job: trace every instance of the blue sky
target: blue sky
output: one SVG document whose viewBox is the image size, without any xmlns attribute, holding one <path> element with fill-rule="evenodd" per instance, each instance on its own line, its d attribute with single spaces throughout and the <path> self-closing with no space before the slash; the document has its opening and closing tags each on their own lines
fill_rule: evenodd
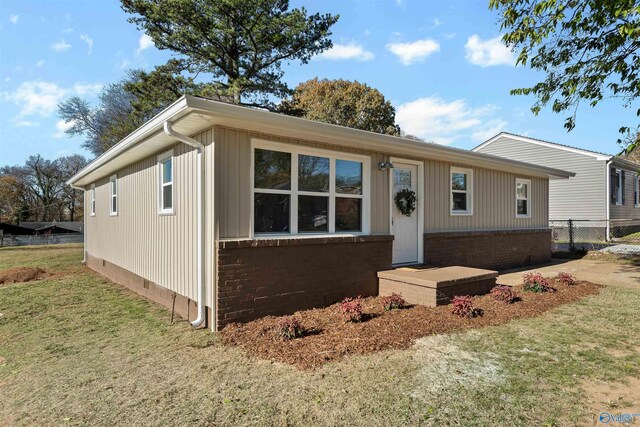
<svg viewBox="0 0 640 427">
<path fill-rule="evenodd" d="M 290 86 L 314 77 L 358 80 L 379 89 L 397 107 L 397 120 L 404 130 L 431 141 L 463 148 L 471 148 L 501 130 L 609 153 L 617 153 L 618 127 L 635 123 L 635 112 L 610 101 L 593 108 L 584 105 L 579 109 L 577 128 L 569 134 L 563 128 L 564 116 L 545 111 L 536 117 L 530 112 L 531 98 L 509 96 L 509 89 L 535 84 L 542 76 L 523 67 L 513 67 L 514 56 L 500 45 L 496 13 L 488 10 L 486 1 L 453 0 L 444 2 L 411 0 L 292 1 L 293 6 L 304 5 L 310 12 L 337 13 L 341 16 L 333 31 L 334 48 L 304 65 L 294 63 L 287 65 L 285 79 Z M 75 153 L 91 156 L 80 148 L 81 138 L 69 138 L 63 133 L 64 127 L 57 116 L 56 104 L 71 96 L 79 95 L 93 101 L 102 86 L 123 78 L 126 68 L 135 67 L 150 69 L 165 62 L 171 53 L 157 50 L 146 37 L 127 21 L 118 1 L 42 0 L 3 0 L 0 5 L 0 165 L 21 163 L 30 155 L 39 153 L 48 158 Z"/>
</svg>

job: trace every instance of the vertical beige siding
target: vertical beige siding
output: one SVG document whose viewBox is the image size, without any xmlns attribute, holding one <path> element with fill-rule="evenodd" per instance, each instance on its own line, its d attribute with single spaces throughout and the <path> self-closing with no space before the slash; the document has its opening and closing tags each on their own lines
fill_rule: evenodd
<svg viewBox="0 0 640 427">
<path fill-rule="evenodd" d="M 158 215 L 159 179 L 159 168 L 156 155 L 131 165 L 118 172 L 118 216 L 109 216 L 109 178 L 105 178 L 96 183 L 96 216 L 87 216 L 87 252 L 93 256 L 104 259 L 155 283 L 192 299 L 197 296 L 197 232 L 195 195 L 196 191 L 196 150 L 184 144 L 174 145 L 174 215 Z M 211 131 L 197 136 L 202 142 L 210 141 Z M 86 197 L 90 197 L 87 190 Z"/>
</svg>

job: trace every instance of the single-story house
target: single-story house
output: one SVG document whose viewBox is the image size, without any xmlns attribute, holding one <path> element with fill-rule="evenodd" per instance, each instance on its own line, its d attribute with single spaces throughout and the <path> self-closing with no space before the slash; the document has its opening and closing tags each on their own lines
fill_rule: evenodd
<svg viewBox="0 0 640 427">
<path fill-rule="evenodd" d="M 82 233 L 84 225 L 81 221 L 60 221 L 38 222 L 26 222 L 24 221 L 19 223 L 20 226 L 33 230 L 33 234 L 78 234 Z"/>
<path fill-rule="evenodd" d="M 561 221 L 574 220 L 577 227 L 590 228 L 608 238 L 610 229 L 614 227 L 627 227 L 631 232 L 635 226 L 640 230 L 640 165 L 620 157 L 518 135 L 502 132 L 474 148 L 473 152 L 495 155 L 514 160 L 533 163 L 555 168 L 559 168 L 575 172 L 575 177 L 568 180 L 554 180 L 549 183 L 549 216 L 551 221 Z"/>
<path fill-rule="evenodd" d="M 215 330 L 230 322 L 331 304 L 345 297 L 378 294 L 377 272 L 398 265 L 422 263 L 438 266 L 458 265 L 497 269 L 549 260 L 551 247 L 548 211 L 548 180 L 570 178 L 572 172 L 444 146 L 337 126 L 185 95 L 91 163 L 68 181 L 72 186 L 85 191 L 85 262 L 90 268 L 178 312 L 198 327 L 206 322 Z M 395 201 L 397 192 L 407 189 L 398 203 L 405 208 L 402 214 Z M 411 210 L 410 195 L 416 195 L 416 203 Z"/>
</svg>

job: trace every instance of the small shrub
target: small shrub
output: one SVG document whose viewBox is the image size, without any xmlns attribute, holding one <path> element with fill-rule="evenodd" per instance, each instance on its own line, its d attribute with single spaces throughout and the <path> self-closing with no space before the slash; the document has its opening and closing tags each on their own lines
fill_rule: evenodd
<svg viewBox="0 0 640 427">
<path fill-rule="evenodd" d="M 452 308 L 452 313 L 461 317 L 471 318 L 482 315 L 482 311 L 473 307 L 472 297 L 467 295 L 468 296 L 454 296 L 452 300 L 453 310 Z"/>
<path fill-rule="evenodd" d="M 515 302 L 519 299 L 517 295 L 510 286 L 504 285 L 498 285 L 492 288 L 490 292 L 494 296 L 495 300 L 505 302 L 503 303 L 510 304 Z"/>
<path fill-rule="evenodd" d="M 551 287 L 550 282 L 539 273 L 530 272 L 523 275 L 523 290 L 530 292 L 538 293 L 551 292 L 555 292 L 555 289 Z"/>
<path fill-rule="evenodd" d="M 278 320 L 278 335 L 284 339 L 292 339 L 304 336 L 304 329 L 299 318 L 295 316 L 285 316 Z"/>
<path fill-rule="evenodd" d="M 557 282 L 568 286 L 572 286 L 576 284 L 576 281 L 574 277 L 569 273 L 564 272 L 560 272 L 555 278 Z"/>
<path fill-rule="evenodd" d="M 403 297 L 401 295 L 394 293 L 390 294 L 392 295 L 386 296 L 381 298 L 381 302 L 384 309 L 386 311 L 405 308 L 407 304 Z"/>
<path fill-rule="evenodd" d="M 342 314 L 346 321 L 353 322 L 360 322 L 363 318 L 363 299 L 359 296 L 355 298 L 345 298 L 340 304 L 340 310 Z"/>
</svg>

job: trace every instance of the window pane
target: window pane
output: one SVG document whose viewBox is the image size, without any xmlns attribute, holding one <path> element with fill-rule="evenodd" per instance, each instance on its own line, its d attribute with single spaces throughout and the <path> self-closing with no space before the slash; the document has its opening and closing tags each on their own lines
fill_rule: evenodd
<svg viewBox="0 0 640 427">
<path fill-rule="evenodd" d="M 162 164 L 163 171 L 162 178 L 162 182 L 165 183 L 171 182 L 172 180 L 171 176 L 172 172 L 172 163 L 171 159 L 166 159 Z"/>
<path fill-rule="evenodd" d="M 402 169 L 393 169 L 393 193 L 396 194 L 400 191 L 404 189 L 412 189 L 411 175 L 412 175 L 410 170 Z"/>
<path fill-rule="evenodd" d="M 362 163 L 360 162 L 341 160 L 336 160 L 336 193 L 353 194 L 362 194 Z"/>
<path fill-rule="evenodd" d="M 254 193 L 254 231 L 258 233 L 290 232 L 289 224 L 290 196 L 281 194 L 266 194 Z"/>
<path fill-rule="evenodd" d="M 298 189 L 302 191 L 325 192 L 329 192 L 329 159 L 327 158 L 304 155 L 298 155 L 298 164 L 299 174 Z"/>
<path fill-rule="evenodd" d="M 467 194 L 465 193 L 461 193 L 453 192 L 453 210 L 456 211 L 467 211 Z"/>
<path fill-rule="evenodd" d="M 163 187 L 163 209 L 171 209 L 172 207 L 172 185 L 167 185 Z"/>
<path fill-rule="evenodd" d="M 336 212 L 335 227 L 336 231 L 361 231 L 361 218 L 362 212 L 361 208 L 362 200 L 358 198 L 336 198 Z"/>
<path fill-rule="evenodd" d="M 528 215 L 528 201 L 526 200 L 517 200 L 517 214 L 520 215 Z"/>
<path fill-rule="evenodd" d="M 327 216 L 328 204 L 328 197 L 308 196 L 298 196 L 298 232 L 328 232 L 328 220 Z"/>
<path fill-rule="evenodd" d="M 528 185 L 525 183 L 519 182 L 516 185 L 517 198 L 528 198 Z"/>
<path fill-rule="evenodd" d="M 114 195 L 112 198 L 112 211 L 113 213 L 117 212 L 117 199 Z"/>
<path fill-rule="evenodd" d="M 111 183 L 111 194 L 114 195 L 116 194 L 117 188 L 116 180 L 112 180 Z"/>
<path fill-rule="evenodd" d="M 255 168 L 254 172 L 255 188 L 290 190 L 291 172 L 291 154 L 289 153 L 267 150 L 255 149 Z"/>
<path fill-rule="evenodd" d="M 467 189 L 467 174 L 463 173 L 459 173 L 455 172 L 457 173 L 452 173 L 452 190 L 461 190 L 466 191 Z"/>
</svg>

